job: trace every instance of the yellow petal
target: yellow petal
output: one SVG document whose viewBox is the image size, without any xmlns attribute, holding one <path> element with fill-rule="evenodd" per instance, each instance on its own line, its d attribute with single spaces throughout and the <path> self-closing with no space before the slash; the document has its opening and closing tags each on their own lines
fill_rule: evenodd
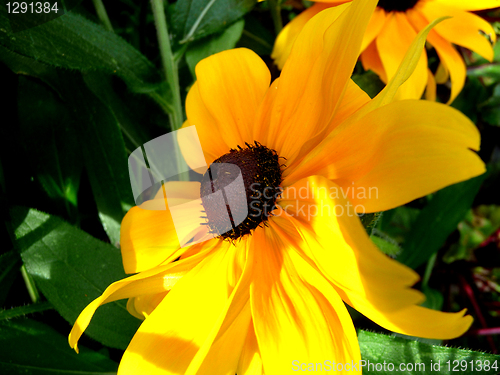
<svg viewBox="0 0 500 375">
<path fill-rule="evenodd" d="M 385 71 L 378 51 L 376 42 L 374 41 L 368 45 L 366 49 L 361 53 L 360 59 L 362 63 L 365 70 L 371 70 L 377 74 L 382 81 L 387 83 L 387 76 Z"/>
<path fill-rule="evenodd" d="M 489 9 L 493 8 L 500 7 L 500 0 L 437 0 L 434 2 L 456 8 L 458 9 L 474 11 L 477 10 Z"/>
<path fill-rule="evenodd" d="M 447 186 L 482 174 L 485 170 L 484 164 L 472 150 L 479 150 L 480 136 L 476 126 L 459 111 L 441 104 L 425 101 L 413 101 L 409 100 L 391 103 L 372 112 L 353 124 L 343 124 L 338 128 L 312 153 L 304 161 L 304 165 L 299 168 L 305 176 L 319 174 L 335 181 L 348 195 L 347 197 L 356 208 L 356 212 L 376 212 L 390 209 L 398 206 Z M 294 180 L 298 175 L 288 177 Z"/>
<path fill-rule="evenodd" d="M 339 191 L 340 187 L 321 177 L 314 177 L 301 181 L 284 192 L 285 199 L 290 205 L 281 219 L 292 222 L 303 239 L 304 243 L 297 243 L 304 255 L 313 261 L 315 266 L 330 280 L 344 301 L 378 324 L 388 329 L 405 334 L 430 338 L 449 339 L 462 335 L 472 322 L 471 316 L 463 317 L 464 312 L 451 314 L 439 312 L 416 306 L 422 300 L 423 294 L 408 288 L 419 278 L 414 271 L 398 263 L 380 252 L 369 239 L 360 221 L 345 198 L 332 199 L 332 193 Z M 290 204 L 293 193 L 303 196 L 295 200 L 295 204 Z M 311 215 L 311 207 L 315 210 L 315 214 Z M 280 202 L 281 207 L 286 203 Z"/>
<path fill-rule="evenodd" d="M 240 280 L 248 280 L 248 277 L 241 276 L 243 269 L 235 269 L 235 260 L 242 249 L 223 241 L 218 241 L 218 247 L 200 263 L 179 280 L 168 294 L 143 323 L 133 338 L 122 358 L 118 372 L 119 375 L 140 374 L 182 374 L 189 373 L 188 367 L 205 343 L 211 346 L 223 323 L 230 327 L 230 322 L 224 322 L 228 312 L 238 317 L 239 304 L 233 305 L 234 301 L 242 302 L 237 293 L 248 293 L 248 285 L 240 285 Z M 218 352 L 219 356 L 225 356 L 229 363 L 233 363 L 232 374 L 236 368 L 240 348 L 234 348 L 234 358 L 229 358 L 228 351 Z M 248 327 L 244 327 L 243 331 L 233 339 L 243 341 Z M 237 285 L 229 285 L 228 277 L 238 279 Z M 199 374 L 213 374 L 216 369 L 209 371 L 200 371 Z M 229 373 L 222 369 L 221 374 Z M 239 275 L 227 275 L 235 272 Z"/>
<path fill-rule="evenodd" d="M 426 89 L 425 94 L 425 99 L 428 100 L 432 101 L 436 101 L 436 92 L 437 88 L 436 81 L 434 76 L 430 70 L 428 70 L 428 80 Z"/>
<path fill-rule="evenodd" d="M 77 342 L 89 324 L 97 308 L 103 304 L 111 302 L 116 300 L 146 295 L 156 295 L 170 290 L 184 275 L 201 261 L 209 254 L 217 248 L 219 241 L 211 241 L 203 245 L 193 245 L 200 247 L 200 251 L 191 257 L 186 258 L 169 264 L 151 269 L 118 281 L 108 286 L 101 296 L 92 301 L 80 314 L 76 320 L 69 336 L 69 345 L 78 352 Z"/>
<path fill-rule="evenodd" d="M 282 30 L 277 37 L 271 55 L 271 57 L 280 70 L 282 69 L 292 49 L 293 44 L 307 22 L 314 16 L 321 11 L 333 5 L 329 3 L 315 3 L 309 8 L 302 12 L 287 24 Z"/>
<path fill-rule="evenodd" d="M 255 246 L 253 250 L 255 258 L 253 280 L 250 291 L 252 314 L 258 344 L 266 374 L 293 374 L 295 361 L 310 363 L 323 362 L 327 360 L 334 360 L 339 363 L 348 363 L 360 361 L 360 357 L 356 334 L 351 319 L 338 295 L 329 283 L 288 244 L 271 228 L 266 228 L 266 231 L 255 231 L 256 242 L 268 246 Z"/>
<path fill-rule="evenodd" d="M 130 298 L 127 302 L 127 309 L 129 313 L 137 318 L 142 320 L 148 317 L 158 305 L 168 292 L 163 292 L 163 293 L 143 295 L 135 297 Z"/>
<path fill-rule="evenodd" d="M 200 127 L 208 127 L 207 131 L 218 130 L 210 136 L 220 149 L 221 143 L 214 138 L 221 136 L 228 148 L 224 153 L 229 152 L 229 148 L 234 148 L 247 142 L 251 142 L 251 129 L 253 125 L 258 107 L 263 98 L 270 84 L 270 73 L 262 59 L 252 51 L 244 48 L 239 48 L 218 53 L 200 61 L 196 67 L 196 73 L 199 93 L 199 97 L 186 107 L 187 118 L 190 124 Z M 206 110 L 211 116 L 211 121 L 200 123 L 196 121 L 198 107 L 202 107 L 201 103 L 196 105 L 200 98 Z M 202 147 L 207 143 L 202 140 Z M 198 121 L 204 121 L 201 117 Z"/>
<path fill-rule="evenodd" d="M 422 294 L 409 288 L 419 279 L 415 272 L 393 260 L 380 252 L 369 239 L 352 206 L 343 195 L 341 187 L 321 177 L 315 176 L 300 181 L 284 190 L 282 200 L 278 203 L 284 212 L 273 220 L 277 226 L 286 229 L 286 221 L 291 221 L 300 238 L 290 239 L 290 243 L 296 243 L 296 248 L 303 252 L 304 256 L 312 260 L 318 268 L 335 286 L 342 299 L 361 312 L 371 309 L 383 311 L 394 311 L 423 300 Z M 293 231 L 289 229 L 280 233 L 280 238 Z"/>
<path fill-rule="evenodd" d="M 466 310 L 456 313 L 445 313 L 418 306 L 410 306 L 405 309 L 391 313 L 382 314 L 375 310 L 365 313 L 366 316 L 381 326 L 389 330 L 411 336 L 416 336 L 426 338 L 445 340 L 452 339 L 460 336 L 468 330 L 474 320 L 471 315 L 464 316 Z"/>
<path fill-rule="evenodd" d="M 377 49 L 379 53 L 388 80 L 391 80 L 395 75 L 399 67 L 416 36 L 418 34 L 408 21 L 405 13 L 399 12 L 395 12 L 389 15 L 383 29 L 380 33 L 376 40 Z M 417 64 L 415 70 L 405 83 L 400 86 L 397 96 L 398 99 L 420 99 L 423 93 L 427 83 L 427 58 L 424 48 L 421 53 Z"/>
<path fill-rule="evenodd" d="M 496 35 L 491 25 L 479 16 L 457 9 L 452 6 L 447 6 L 437 2 L 430 1 L 422 3 L 421 11 L 429 21 L 444 16 L 451 16 L 452 18 L 446 20 L 435 27 L 435 31 L 441 36 L 452 43 L 463 46 L 477 53 L 491 62 L 493 58 L 493 51 L 492 46 L 485 36 L 481 35 L 482 32 L 491 37 L 494 43 L 496 40 Z"/>
<path fill-rule="evenodd" d="M 431 30 L 427 38 L 428 42 L 434 47 L 440 59 L 443 68 L 445 68 L 449 73 L 451 81 L 451 94 L 447 104 L 451 103 L 461 91 L 464 85 L 466 76 L 466 69 L 464 61 L 460 55 L 450 43 L 438 34 L 435 30 Z M 414 12 L 408 12 L 408 17 L 416 29 L 419 30 L 423 29 L 427 26 L 428 22 L 425 18 L 418 10 Z"/>
<path fill-rule="evenodd" d="M 309 139 L 322 131 L 332 118 L 340 102 L 358 57 L 364 31 L 376 4 L 374 0 L 361 0 L 355 2 L 324 10 L 311 19 L 303 29 L 296 41 L 281 74 L 269 126 L 280 129 L 274 142 L 268 146 L 274 149 L 281 155 L 292 161 L 300 150 L 297 139 Z"/>
<path fill-rule="evenodd" d="M 263 366 L 261 357 L 254 329 L 253 322 L 250 323 L 248 331 L 242 351 L 236 374 L 241 375 L 263 375 Z"/>
<path fill-rule="evenodd" d="M 380 8 L 378 6 L 373 13 L 368 25 L 365 33 L 360 51 L 364 51 L 368 45 L 370 45 L 379 34 L 383 27 L 386 21 L 386 12 Z"/>
<path fill-rule="evenodd" d="M 349 80 L 345 92 L 338 110 L 333 119 L 327 126 L 323 132 L 308 140 L 303 144 L 299 154 L 297 156 L 297 160 L 300 160 L 311 151 L 311 149 L 320 143 L 325 138 L 325 134 L 328 134 L 346 119 L 370 101 L 370 97 L 353 81 Z M 286 162 L 287 167 L 283 172 L 283 180 L 281 185 L 285 187 L 289 185 L 288 173 L 293 170 L 298 165 L 288 160 Z"/>
<path fill-rule="evenodd" d="M 140 206 L 135 206 L 127 213 L 122 222 L 120 243 L 124 268 L 126 273 L 136 273 L 156 266 L 175 254 L 180 247 L 179 236 L 183 237 L 186 233 L 181 233 L 180 229 L 183 223 L 177 223 L 177 232 L 168 209 L 167 200 L 158 195 L 154 200 L 145 202 Z M 171 203 L 175 202 L 187 204 L 194 199 L 199 199 L 200 182 L 170 182 L 165 185 Z M 200 227 L 202 212 L 202 208 L 195 201 L 190 210 L 186 211 L 188 220 L 195 223 L 189 227 Z M 161 194 L 163 190 L 158 193 Z"/>
</svg>

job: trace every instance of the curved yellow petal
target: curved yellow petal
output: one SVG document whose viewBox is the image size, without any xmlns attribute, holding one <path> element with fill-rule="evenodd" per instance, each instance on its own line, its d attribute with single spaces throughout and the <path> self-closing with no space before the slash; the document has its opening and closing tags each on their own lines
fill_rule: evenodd
<svg viewBox="0 0 500 375">
<path fill-rule="evenodd" d="M 285 26 L 276 38 L 271 57 L 280 70 L 282 69 L 292 49 L 292 46 L 305 25 L 310 19 L 321 11 L 329 7 L 334 6 L 334 4 L 326 3 L 315 3 L 309 8 L 302 12 L 287 24 Z"/>
<path fill-rule="evenodd" d="M 223 241 L 217 241 L 217 247 L 201 262 L 180 279 L 162 301 L 143 323 L 133 338 L 122 358 L 118 372 L 119 375 L 144 374 L 181 374 L 190 373 L 189 366 L 208 339 L 209 347 L 220 330 L 227 314 L 234 314 L 236 319 L 240 307 L 238 303 L 234 304 L 238 293 L 248 293 L 248 285 L 238 282 L 249 278 L 242 276 L 243 270 L 234 268 L 236 258 L 242 249 Z M 231 286 L 228 281 L 228 273 L 236 272 L 237 283 Z M 234 348 L 233 373 L 236 368 L 239 352 L 238 348 Z M 247 328 L 234 340 L 240 339 L 242 345 Z M 213 374 L 216 369 L 210 371 L 200 371 L 199 374 Z M 227 352 L 219 352 L 219 356 L 224 356 L 229 360 Z M 219 374 L 227 374 L 224 370 Z"/>
<path fill-rule="evenodd" d="M 255 233 L 257 244 L 267 244 L 267 246 L 256 246 L 252 249 L 255 257 L 254 276 L 250 291 L 252 314 L 256 335 L 265 374 L 295 374 L 293 365 L 297 362 L 314 363 L 334 360 L 339 363 L 348 363 L 360 361 L 359 347 L 352 321 L 342 301 L 331 285 L 284 240 L 273 229 L 271 223 L 271 228 Z"/>
<path fill-rule="evenodd" d="M 200 247 L 200 251 L 193 256 L 171 263 L 145 271 L 116 282 L 107 287 L 101 296 L 92 301 L 80 314 L 75 322 L 68 339 L 70 346 L 78 352 L 77 342 L 89 324 L 93 315 L 99 306 L 116 300 L 146 295 L 155 295 L 163 293 L 170 290 L 185 274 L 200 262 L 217 247 L 219 241 L 212 241 L 203 245 L 193 245 Z"/>
<path fill-rule="evenodd" d="M 366 311 L 364 315 L 383 327 L 389 330 L 411 336 L 416 336 L 425 338 L 445 340 L 452 339 L 460 336 L 468 330 L 474 320 L 471 315 L 464 316 L 465 310 L 455 313 L 445 313 L 418 306 L 410 306 L 399 311 L 381 314 L 378 310 Z"/>
<path fill-rule="evenodd" d="M 284 191 L 284 200 L 289 205 L 281 220 L 291 222 L 300 234 L 304 243 L 294 240 L 307 258 L 328 278 L 344 301 L 378 324 L 388 329 L 405 334 L 430 338 L 449 339 L 463 334 L 473 320 L 470 316 L 463 317 L 464 313 L 442 313 L 417 306 L 422 300 L 423 294 L 409 288 L 419 277 L 415 272 L 381 253 L 370 240 L 348 200 L 342 197 L 340 186 L 320 177 L 312 177 L 301 181 Z M 301 198 L 295 200 L 291 199 L 292 194 L 301 194 Z M 280 202 L 280 206 L 284 206 L 285 202 Z M 333 198 L 339 193 L 339 198 Z"/>
<path fill-rule="evenodd" d="M 376 40 L 377 49 L 385 71 L 388 80 L 391 80 L 395 75 L 399 67 L 417 34 L 415 30 L 408 20 L 406 13 L 399 12 L 394 12 L 388 16 L 385 25 Z M 420 55 L 418 62 L 414 71 L 407 81 L 400 86 L 396 97 L 399 99 L 420 99 L 425 89 L 428 80 L 427 75 L 427 56 L 424 49 Z M 410 9 L 407 13 L 413 12 Z"/>
<path fill-rule="evenodd" d="M 473 11 L 477 10 L 490 9 L 500 7 L 500 0 L 435 0 L 435 2 L 441 4 L 445 5 L 459 9 Z"/>
<path fill-rule="evenodd" d="M 421 11 L 429 21 L 444 16 L 451 16 L 452 18 L 448 19 L 437 25 L 434 30 L 441 36 L 450 42 L 467 48 L 477 53 L 491 62 L 493 58 L 493 51 L 492 46 L 485 36 L 481 35 L 482 32 L 489 36 L 494 43 L 496 40 L 496 35 L 491 25 L 486 21 L 477 15 L 435 2 L 429 1 L 422 4 Z"/>
<path fill-rule="evenodd" d="M 194 97 L 193 102 L 187 103 L 186 112 L 189 123 L 198 127 L 208 127 L 208 131 L 216 130 L 209 139 L 216 143 L 218 149 L 223 145 L 216 138 L 220 136 L 228 148 L 224 153 L 229 152 L 229 148 L 234 148 L 247 142 L 252 142 L 251 131 L 257 110 L 270 84 L 270 73 L 266 65 L 259 56 L 249 49 L 239 48 L 218 53 L 199 62 L 196 67 L 197 85 L 199 92 L 199 97 Z M 193 105 L 194 99 L 201 100 L 213 120 L 206 123 L 196 123 L 196 109 L 202 105 Z M 202 147 L 206 144 L 202 141 Z"/>
<path fill-rule="evenodd" d="M 333 131 L 330 135 L 313 153 L 309 154 L 300 168 L 304 177 L 316 174 L 322 175 L 336 182 L 345 191 L 349 190 L 348 198 L 354 206 L 358 206 L 356 212 L 376 212 L 393 208 L 452 184 L 480 175 L 485 171 L 484 164 L 472 150 L 479 150 L 480 136 L 476 126 L 459 111 L 441 104 L 425 101 L 407 101 L 394 102 L 371 112 L 355 123 L 345 123 Z"/>
<path fill-rule="evenodd" d="M 447 104 L 451 103 L 461 91 L 465 83 L 466 75 L 466 66 L 461 56 L 450 43 L 438 34 L 435 30 L 431 30 L 428 35 L 427 40 L 435 49 L 440 59 L 443 68 L 445 68 L 449 73 L 451 84 L 451 94 Z M 414 12 L 408 12 L 408 17 L 416 29 L 419 30 L 424 29 L 428 24 L 428 22 L 420 11 L 416 11 Z"/>
<path fill-rule="evenodd" d="M 268 146 L 272 148 L 292 162 L 300 150 L 298 139 L 308 139 L 323 131 L 336 112 L 358 57 L 364 30 L 376 5 L 374 0 L 360 0 L 324 10 L 311 19 L 303 29 L 296 41 L 281 74 L 271 116 L 269 127 L 280 129 L 274 142 Z"/>
<path fill-rule="evenodd" d="M 159 196 L 164 191 L 160 189 L 156 199 L 146 202 L 129 210 L 122 221 L 120 243 L 124 268 L 126 273 L 133 273 L 140 272 L 158 265 L 170 257 L 180 248 L 179 237 L 186 236 L 181 231 L 181 223 L 177 223 L 177 230 L 173 222 L 166 199 Z M 195 223 L 188 227 L 197 227 L 205 220 L 200 219 L 203 209 L 195 200 L 193 204 L 188 203 L 199 198 L 200 182 L 170 182 L 165 184 L 170 202 L 184 203 L 183 207 L 190 207 L 186 212 L 187 221 Z M 176 215 L 176 220 L 180 219 Z"/>
</svg>

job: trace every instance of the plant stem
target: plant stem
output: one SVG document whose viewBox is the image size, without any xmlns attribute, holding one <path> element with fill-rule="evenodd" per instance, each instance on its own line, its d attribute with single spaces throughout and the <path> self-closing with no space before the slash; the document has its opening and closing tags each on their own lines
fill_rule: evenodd
<svg viewBox="0 0 500 375">
<path fill-rule="evenodd" d="M 97 15 L 101 22 L 108 31 L 114 32 L 112 25 L 108 16 L 102 0 L 93 0 L 94 6 L 96 10 Z"/>
<path fill-rule="evenodd" d="M 37 303 L 40 298 L 40 296 L 33 279 L 32 278 L 28 273 L 26 269 L 24 264 L 21 268 L 21 272 L 30 297 L 33 303 Z"/>
<path fill-rule="evenodd" d="M 152 7 L 157 34 L 161 58 L 166 79 L 170 89 L 173 107 L 172 113 L 168 115 L 171 117 L 171 127 L 172 131 L 179 129 L 182 125 L 183 121 L 182 110 L 178 77 L 177 65 L 172 52 L 164 8 L 162 0 L 151 0 Z"/>
<path fill-rule="evenodd" d="M 427 286 L 433 269 L 437 258 L 437 252 L 436 252 L 429 258 L 422 281 L 422 287 L 426 287 Z"/>
<path fill-rule="evenodd" d="M 283 27 L 283 25 L 281 17 L 281 13 L 280 0 L 269 0 L 269 6 L 275 30 L 276 35 L 278 35 L 281 31 Z"/>
<path fill-rule="evenodd" d="M 6 310 L 0 310 L 0 320 L 4 320 L 9 319 L 20 317 L 30 314 L 44 311 L 54 309 L 51 303 L 45 300 L 44 302 L 32 304 L 24 306 L 17 307 Z"/>
<path fill-rule="evenodd" d="M 181 128 L 183 124 L 183 113 L 180 92 L 177 63 L 175 57 L 172 52 L 164 8 L 162 0 L 151 0 L 152 7 L 157 34 L 162 63 L 166 79 L 170 90 L 172 102 L 172 109 L 168 115 L 170 120 L 171 131 L 175 131 Z M 190 180 L 188 172 L 182 172 L 184 167 L 183 158 L 177 143 L 175 141 L 175 155 L 179 174 L 178 179 L 182 181 Z"/>
</svg>

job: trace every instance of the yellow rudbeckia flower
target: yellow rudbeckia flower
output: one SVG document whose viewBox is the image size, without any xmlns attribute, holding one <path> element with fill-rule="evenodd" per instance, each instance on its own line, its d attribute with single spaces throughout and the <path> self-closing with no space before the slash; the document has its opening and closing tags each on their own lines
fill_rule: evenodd
<svg viewBox="0 0 500 375">
<path fill-rule="evenodd" d="M 445 83 L 449 78 L 451 82 L 451 93 L 449 102 L 453 101 L 463 88 L 466 76 L 466 69 L 464 61 L 452 44 L 462 46 L 474 51 L 489 61 L 493 60 L 493 51 L 491 42 L 496 42 L 496 35 L 491 25 L 480 17 L 467 11 L 481 10 L 500 7 L 500 0 L 380 0 L 369 22 L 361 47 L 361 61 L 365 69 L 371 69 L 386 83 L 393 77 L 406 52 L 417 33 L 437 18 L 447 16 L 451 18 L 437 25 L 429 34 L 427 40 L 435 49 L 439 57 L 441 64 L 435 76 L 428 68 L 426 52 L 422 54 L 413 75 L 400 89 L 398 95 L 402 99 L 412 98 L 420 99 L 427 85 L 426 98 L 435 100 L 435 83 Z M 315 0 L 317 2 L 286 25 L 276 40 L 272 55 L 279 68 L 283 66 L 297 36 L 308 20 L 321 11 L 330 7 L 338 7 L 336 13 L 340 14 L 349 3 L 347 0 L 332 1 Z"/>
<path fill-rule="evenodd" d="M 331 24 L 335 9 L 324 11 L 305 25 L 279 78 L 270 84 L 270 74 L 264 62 L 247 48 L 225 51 L 201 61 L 196 68 L 197 80 L 186 97 L 187 125 L 195 124 L 209 168 L 228 157 L 242 170 L 248 195 L 249 184 L 258 181 L 261 194 L 269 188 L 283 192 L 262 204 L 271 209 L 256 222 L 244 221 L 244 225 L 210 240 L 181 249 L 169 211 L 147 210 L 165 202 L 164 196 L 132 208 L 123 220 L 121 246 L 125 271 L 138 274 L 112 284 L 80 314 L 68 339 L 73 348 L 99 305 L 127 297 L 130 313 L 145 319 L 122 357 L 118 374 L 293 374 L 293 363 L 332 361 L 345 364 L 358 364 L 360 353 L 355 330 L 344 301 L 386 329 L 404 334 L 443 339 L 459 336 L 469 328 L 473 318 L 460 313 L 443 313 L 418 306 L 425 297 L 411 287 L 419 275 L 380 252 L 370 240 L 354 210 L 372 212 L 390 209 L 443 187 L 484 173 L 484 165 L 473 150 L 479 150 L 480 138 L 476 128 L 462 113 L 441 104 L 416 100 L 392 101 L 395 93 L 414 68 L 426 34 L 421 34 L 395 77 L 373 101 L 350 80 L 365 28 L 375 7 L 375 0 L 357 0 Z M 206 179 L 201 182 L 168 182 L 169 199 L 188 201 L 200 197 Z M 204 208 L 211 232 L 217 229 L 218 208 L 205 204 L 186 211 L 186 217 L 196 220 Z M 189 146 L 183 142 L 182 149 L 189 163 Z M 204 236 L 203 228 L 195 236 Z"/>
</svg>

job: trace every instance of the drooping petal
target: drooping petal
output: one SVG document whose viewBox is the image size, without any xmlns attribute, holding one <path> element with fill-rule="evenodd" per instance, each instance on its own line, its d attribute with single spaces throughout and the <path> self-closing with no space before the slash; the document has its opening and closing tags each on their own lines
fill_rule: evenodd
<svg viewBox="0 0 500 375">
<path fill-rule="evenodd" d="M 276 39 L 271 56 L 271 57 L 275 62 L 279 69 L 283 69 L 286 60 L 290 54 L 293 44 L 305 25 L 310 19 L 321 11 L 333 5 L 330 3 L 315 3 L 309 8 L 302 12 L 286 25 L 279 34 Z"/>
<path fill-rule="evenodd" d="M 274 220 L 279 227 L 286 229 L 287 221 L 291 223 L 300 237 L 290 240 L 303 254 L 314 262 L 318 268 L 335 286 L 342 299 L 360 311 L 371 308 L 375 308 L 384 311 L 394 311 L 406 306 L 423 301 L 422 294 L 409 288 L 418 280 L 418 275 L 408 268 L 382 254 L 371 242 L 362 227 L 352 205 L 348 204 L 341 187 L 321 177 L 315 176 L 300 181 L 284 190 L 282 200 L 278 203 L 284 211 Z M 280 238 L 294 232 L 288 228 L 280 233 Z M 345 222 L 349 224 L 347 228 Z"/>
<path fill-rule="evenodd" d="M 303 180 L 285 190 L 280 205 L 286 212 L 279 219 L 291 222 L 300 234 L 303 244 L 295 239 L 302 251 L 331 282 L 344 301 L 378 324 L 388 329 L 407 334 L 431 338 L 449 339 L 461 335 L 471 325 L 472 317 L 463 317 L 463 313 L 443 313 L 416 306 L 422 300 L 423 294 L 409 288 L 418 278 L 415 272 L 393 260 L 380 252 L 371 241 L 349 202 L 343 197 L 342 188 L 319 176 Z M 287 234 L 280 233 L 280 238 Z M 282 225 L 277 220 L 276 225 Z"/>
<path fill-rule="evenodd" d="M 192 269 L 215 249 L 217 249 L 218 241 L 211 241 L 205 244 L 201 244 L 193 245 L 200 248 L 199 252 L 192 256 L 184 259 L 148 270 L 118 281 L 112 284 L 104 291 L 102 295 L 93 301 L 81 312 L 74 325 L 69 336 L 69 345 L 78 352 L 77 342 L 89 324 L 97 308 L 103 304 L 122 299 L 146 295 L 154 295 L 163 293 L 170 290 L 188 271 Z"/>
<path fill-rule="evenodd" d="M 270 120 L 269 127 L 280 129 L 272 144 L 267 145 L 292 162 L 300 150 L 300 144 L 296 139 L 309 139 L 322 131 L 332 118 L 338 107 L 357 59 L 364 31 L 375 5 L 374 0 L 362 0 L 322 11 L 310 20 L 303 29 L 296 41 L 281 74 Z M 342 12 L 333 23 L 340 9 Z"/>
<path fill-rule="evenodd" d="M 485 36 L 481 35 L 482 32 L 489 36 L 494 43 L 497 39 L 492 25 L 480 17 L 471 13 L 460 10 L 452 6 L 447 6 L 435 1 L 430 1 L 422 3 L 421 11 L 429 21 L 444 16 L 450 16 L 452 17 L 435 26 L 435 30 L 438 34 L 450 42 L 459 45 L 463 46 L 477 53 L 490 61 L 493 59 L 493 51 L 492 46 Z"/>
<path fill-rule="evenodd" d="M 472 150 L 479 150 L 480 136 L 474 124 L 457 110 L 438 103 L 408 100 L 395 102 L 371 112 L 355 123 L 341 125 L 312 153 L 304 161 L 304 165 L 298 168 L 304 177 L 316 174 L 324 176 L 336 182 L 345 192 L 349 192 L 348 198 L 358 212 L 376 212 L 393 208 L 452 184 L 480 175 L 485 171 L 484 164 Z M 296 181 L 298 174 L 289 178 Z"/>
<path fill-rule="evenodd" d="M 466 67 L 462 58 L 452 45 L 452 44 L 439 35 L 435 30 L 431 30 L 427 38 L 428 42 L 434 47 L 439 57 L 443 67 L 448 71 L 451 81 L 451 93 L 450 98 L 447 104 L 451 103 L 461 91 L 464 85 L 466 76 Z M 428 25 L 428 21 L 425 18 L 422 13 L 418 11 L 408 12 L 407 16 L 414 27 L 419 31 L 423 29 Z"/>
<path fill-rule="evenodd" d="M 173 255 L 180 249 L 179 237 L 184 235 L 177 232 L 169 210 L 167 200 L 163 196 L 163 190 L 161 189 L 155 199 L 144 203 L 140 206 L 136 206 L 129 210 L 122 222 L 120 243 L 124 268 L 126 273 L 133 273 L 140 272 L 158 265 Z M 165 184 L 171 204 L 176 202 L 188 204 L 191 200 L 199 199 L 200 182 L 170 182 Z M 191 209 L 186 212 L 186 216 L 189 221 L 194 221 L 196 225 L 199 223 L 202 209 L 199 205 L 192 205 Z"/>
<path fill-rule="evenodd" d="M 375 309 L 364 314 L 381 326 L 391 331 L 411 336 L 416 336 L 424 338 L 446 340 L 455 338 L 460 336 L 468 330 L 474 320 L 471 315 L 464 316 L 465 310 L 455 313 L 445 313 L 418 306 L 410 306 L 404 309 L 390 313 L 381 313 Z"/>
<path fill-rule="evenodd" d="M 500 7 L 500 0 L 436 0 L 435 2 L 440 4 L 445 5 L 459 9 L 473 11 L 477 10 L 490 9 Z"/>
<path fill-rule="evenodd" d="M 327 360 L 334 360 L 339 363 L 359 362 L 360 357 L 356 334 L 351 319 L 338 295 L 328 282 L 287 243 L 273 231 L 271 222 L 271 228 L 255 232 L 256 244 L 263 244 L 267 246 L 257 246 L 253 248 L 255 258 L 254 269 L 254 276 L 250 291 L 252 314 L 256 335 L 265 373 L 270 374 L 294 374 L 293 365 L 297 361 L 309 363 L 325 362 Z"/>
<path fill-rule="evenodd" d="M 202 142 L 202 148 L 208 142 L 216 142 L 218 153 L 223 144 L 214 138 L 220 136 L 227 146 L 226 153 L 232 148 L 250 141 L 251 131 L 257 110 L 270 84 L 270 72 L 261 58 L 252 51 L 244 48 L 239 48 L 218 53 L 199 62 L 196 68 L 198 95 L 193 93 L 192 101 L 187 103 L 186 111 L 188 120 L 190 124 L 209 129 L 218 129 L 210 137 L 207 133 Z M 197 110 L 204 105 L 206 112 L 210 114 L 208 123 L 201 123 L 202 117 L 196 122 Z"/>
<path fill-rule="evenodd" d="M 376 40 L 377 49 L 383 65 L 388 80 L 391 80 L 395 75 L 404 57 L 415 38 L 417 33 L 408 20 L 405 13 L 397 12 L 388 15 L 385 25 Z M 420 99 L 423 93 L 427 83 L 427 57 L 424 49 L 420 56 L 415 70 L 405 83 L 400 86 L 397 95 L 397 99 Z"/>
<path fill-rule="evenodd" d="M 248 293 L 248 285 L 242 285 L 242 281 L 249 278 L 242 276 L 243 268 L 234 269 L 235 263 L 240 264 L 238 252 L 245 251 L 245 246 L 239 248 L 223 241 L 217 240 L 218 246 L 200 263 L 180 279 L 153 312 L 148 316 L 135 335 L 122 358 L 118 372 L 119 375 L 140 374 L 186 374 L 191 363 L 207 340 L 212 343 L 225 319 L 229 311 L 238 317 L 237 313 L 241 308 L 242 298 L 237 297 L 238 293 Z M 212 375 L 216 369 L 199 373 Z M 234 348 L 235 356 L 239 355 L 239 348 Z M 233 374 L 237 364 L 237 357 L 234 361 Z M 244 341 L 245 326 L 241 335 Z M 235 280 L 237 284 L 232 284 L 229 280 Z M 219 356 L 228 356 L 225 352 Z M 232 303 L 238 301 L 237 306 Z M 219 374 L 226 374 L 225 370 Z"/>
</svg>

